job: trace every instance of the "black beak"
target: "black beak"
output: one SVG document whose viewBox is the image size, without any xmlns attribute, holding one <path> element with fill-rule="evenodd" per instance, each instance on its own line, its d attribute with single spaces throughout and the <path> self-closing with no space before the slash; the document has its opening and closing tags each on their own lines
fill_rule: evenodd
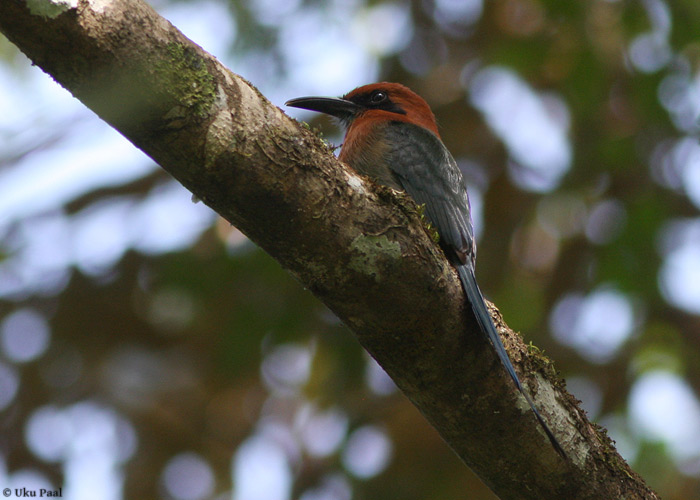
<svg viewBox="0 0 700 500">
<path fill-rule="evenodd" d="M 289 100 L 285 104 L 288 106 L 300 108 L 324 113 L 335 117 L 346 123 L 350 122 L 361 110 L 362 107 L 351 101 L 339 98 L 317 97 L 302 97 Z"/>
</svg>

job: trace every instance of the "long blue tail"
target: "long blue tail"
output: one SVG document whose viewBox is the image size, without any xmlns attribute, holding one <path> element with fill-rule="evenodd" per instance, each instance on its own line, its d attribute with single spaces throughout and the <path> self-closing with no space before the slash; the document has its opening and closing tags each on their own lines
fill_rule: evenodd
<svg viewBox="0 0 700 500">
<path fill-rule="evenodd" d="M 481 330 L 493 346 L 502 364 L 512 379 L 517 388 L 527 401 L 538 421 L 555 449 L 562 457 L 567 458 L 564 451 L 554 435 L 540 414 L 528 393 L 524 390 L 493 322 L 475 278 L 474 271 L 470 265 L 458 265 L 457 268 L 462 285 Z"/>
</svg>

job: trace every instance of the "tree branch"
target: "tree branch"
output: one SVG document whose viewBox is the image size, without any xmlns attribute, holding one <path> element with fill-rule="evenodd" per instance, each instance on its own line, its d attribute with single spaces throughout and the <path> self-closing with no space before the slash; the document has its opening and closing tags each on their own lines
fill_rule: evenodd
<svg viewBox="0 0 700 500">
<path fill-rule="evenodd" d="M 588 422 L 545 358 L 528 354 L 522 340 L 504 324 L 496 309 L 492 309 L 516 368 L 569 456 L 568 463 L 557 455 L 479 332 L 464 299 L 456 274 L 425 230 L 412 202 L 404 196 L 370 183 L 339 163 L 322 141 L 282 113 L 241 77 L 233 74 L 139 0 L 80 0 L 76 8 L 68 0 L 1 0 L 0 5 L 0 30 L 32 60 L 195 194 L 267 251 L 338 315 L 462 459 L 502 499 L 543 499 L 658 498 L 617 454 L 606 434 Z"/>
</svg>

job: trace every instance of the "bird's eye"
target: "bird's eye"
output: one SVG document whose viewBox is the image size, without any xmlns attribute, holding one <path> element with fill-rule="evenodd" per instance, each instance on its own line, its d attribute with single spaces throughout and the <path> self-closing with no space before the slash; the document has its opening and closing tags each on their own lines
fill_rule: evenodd
<svg viewBox="0 0 700 500">
<path fill-rule="evenodd" d="M 370 100 L 372 104 L 379 104 L 383 102 L 387 99 L 387 95 L 385 92 L 381 91 L 376 91 L 370 96 Z"/>
</svg>

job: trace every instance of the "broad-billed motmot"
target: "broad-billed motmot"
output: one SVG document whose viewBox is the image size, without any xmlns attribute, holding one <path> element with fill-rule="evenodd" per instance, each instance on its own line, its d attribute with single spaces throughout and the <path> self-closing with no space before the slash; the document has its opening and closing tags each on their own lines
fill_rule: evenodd
<svg viewBox="0 0 700 500">
<path fill-rule="evenodd" d="M 338 118 L 347 131 L 339 158 L 358 172 L 383 185 L 406 192 L 420 205 L 425 205 L 425 214 L 439 234 L 441 245 L 452 264 L 456 267 L 465 293 L 482 332 L 493 346 L 502 364 L 525 399 L 557 452 L 565 458 L 565 453 L 537 409 L 532 399 L 522 386 L 490 315 L 475 278 L 475 265 L 476 249 L 467 191 L 463 177 L 454 159 L 440 139 L 434 116 L 426 101 L 403 85 L 383 82 L 359 87 L 341 98 L 305 97 L 289 100 L 286 105 L 325 113 Z"/>
</svg>

